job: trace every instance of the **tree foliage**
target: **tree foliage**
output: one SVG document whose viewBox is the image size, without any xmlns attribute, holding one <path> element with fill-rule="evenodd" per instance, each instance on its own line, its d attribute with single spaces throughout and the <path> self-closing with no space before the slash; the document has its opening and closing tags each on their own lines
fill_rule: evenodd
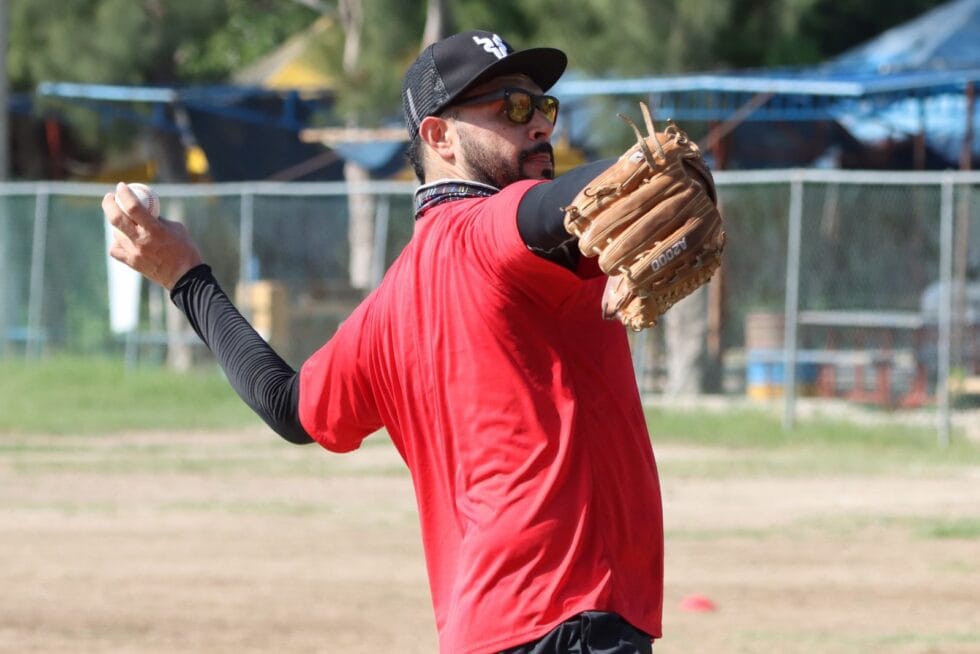
<svg viewBox="0 0 980 654">
<path fill-rule="evenodd" d="M 397 2 L 390 0 L 361 0 L 363 15 L 360 54 L 352 70 L 345 71 L 342 65 L 343 33 L 338 29 L 328 32 L 320 42 L 315 44 L 313 60 L 330 72 L 335 78 L 343 80 L 338 91 L 338 112 L 361 125 L 374 125 L 399 111 L 401 79 L 405 70 L 418 53 L 425 17 L 421 3 Z"/>
<path fill-rule="evenodd" d="M 625 3 L 614 0 L 540 0 L 535 3 L 495 2 L 491 10 L 480 0 L 457 0 L 455 11 L 460 28 L 483 27 L 496 30 L 525 45 L 544 42 L 568 51 L 574 69 L 597 75 L 655 75 L 709 70 L 814 64 L 873 37 L 883 31 L 939 5 L 946 0 L 652 0 L 648 2 Z"/>
<path fill-rule="evenodd" d="M 174 53 L 177 77 L 182 79 L 222 81 L 235 71 L 275 49 L 287 38 L 309 26 L 317 17 L 316 13 L 307 6 L 282 0 L 224 0 L 213 28 L 208 30 L 204 38 L 183 42 Z"/>
<path fill-rule="evenodd" d="M 167 84 L 223 80 L 234 70 L 264 54 L 290 35 L 309 24 L 316 16 L 315 12 L 299 4 L 277 0 L 195 0 L 188 2 L 147 0 L 10 0 L 10 15 L 8 67 L 12 87 L 28 90 L 45 80 L 121 84 Z"/>
<path fill-rule="evenodd" d="M 513 0 L 455 0 L 449 3 L 455 29 L 483 28 L 500 32 L 516 45 L 548 44 L 568 51 L 573 68 L 592 74 L 669 74 L 687 71 L 813 63 L 838 53 L 939 4 L 941 0 L 661 0 L 623 3 L 616 0 L 539 0 L 533 4 Z M 42 80 L 156 84 L 218 81 L 267 52 L 318 17 L 306 3 L 283 0 L 71 0 L 10 0 L 9 74 L 14 88 L 29 89 Z M 396 100 L 401 72 L 418 50 L 425 19 L 425 3 L 396 0 L 360 0 L 364 13 L 361 61 L 342 92 L 350 109 L 370 113 L 377 104 Z M 335 30 L 318 45 L 323 66 L 338 73 L 343 34 Z M 324 2 L 332 12 L 337 2 Z"/>
</svg>

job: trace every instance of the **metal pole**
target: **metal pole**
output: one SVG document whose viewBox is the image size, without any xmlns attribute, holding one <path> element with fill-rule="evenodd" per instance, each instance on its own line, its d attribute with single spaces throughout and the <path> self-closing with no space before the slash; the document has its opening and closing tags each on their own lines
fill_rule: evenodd
<svg viewBox="0 0 980 654">
<path fill-rule="evenodd" d="M 49 201 L 49 195 L 46 187 L 40 187 L 37 193 L 35 201 L 35 210 L 32 241 L 32 246 L 28 308 L 28 321 L 26 339 L 26 358 L 31 359 L 40 358 L 42 335 L 43 330 L 41 326 L 44 288 L 44 272 Z"/>
<path fill-rule="evenodd" d="M 937 373 L 937 417 L 938 439 L 941 446 L 949 446 L 951 429 L 949 379 L 951 356 L 952 275 L 954 186 L 951 178 L 945 175 L 941 187 L 940 261 L 940 294 L 938 312 Z"/>
<path fill-rule="evenodd" d="M 645 386 L 647 375 L 648 358 L 647 355 L 647 343 L 648 333 L 653 330 L 644 330 L 633 334 L 632 343 L 632 355 L 635 377 L 639 393 L 642 397 L 645 391 Z"/>
<path fill-rule="evenodd" d="M 797 328 L 799 305 L 799 283 L 803 198 L 803 174 L 795 170 L 791 179 L 787 253 L 786 286 L 784 318 L 784 348 L 783 357 L 784 379 L 784 403 L 783 426 L 784 430 L 790 430 L 794 427 L 795 415 L 795 408 L 797 344 Z"/>
<path fill-rule="evenodd" d="M 11 229 L 10 198 L 6 195 L 0 195 L 0 359 L 7 354 L 9 331 L 13 325 L 13 289 L 16 283 L 14 279 L 14 267 L 11 262 L 13 247 L 11 240 L 12 228 Z M 21 277 L 21 271 L 18 271 L 17 276 Z"/>
<path fill-rule="evenodd" d="M 386 267 L 386 253 L 390 216 L 390 197 L 384 196 L 376 202 L 374 238 L 372 262 L 372 287 L 376 288 L 382 282 Z"/>
<path fill-rule="evenodd" d="M 239 271 L 239 287 L 242 293 L 247 293 L 247 284 L 255 279 L 256 273 L 253 268 L 254 218 L 254 194 L 246 192 L 242 194 L 240 201 L 240 219 L 239 250 L 240 254 Z M 242 308 L 247 318 L 251 318 L 251 302 L 244 302 Z"/>
</svg>

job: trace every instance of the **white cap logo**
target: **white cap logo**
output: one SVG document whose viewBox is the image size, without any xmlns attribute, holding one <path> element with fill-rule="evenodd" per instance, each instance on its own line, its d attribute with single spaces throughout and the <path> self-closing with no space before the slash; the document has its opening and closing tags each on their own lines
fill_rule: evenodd
<svg viewBox="0 0 980 654">
<path fill-rule="evenodd" d="M 508 47 L 498 35 L 493 34 L 491 38 L 473 36 L 473 41 L 487 52 L 494 55 L 498 59 L 504 58 L 508 53 Z"/>
</svg>

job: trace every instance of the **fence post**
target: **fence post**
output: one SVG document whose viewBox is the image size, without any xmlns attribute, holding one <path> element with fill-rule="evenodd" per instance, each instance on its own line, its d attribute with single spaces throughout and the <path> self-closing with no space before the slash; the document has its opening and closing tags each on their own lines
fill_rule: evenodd
<svg viewBox="0 0 980 654">
<path fill-rule="evenodd" d="M 940 286 L 937 333 L 937 427 L 939 444 L 944 447 L 949 445 L 951 432 L 949 379 L 951 358 L 952 276 L 954 184 L 950 175 L 944 175 L 941 186 L 940 263 Z"/>
<path fill-rule="evenodd" d="M 238 287 L 245 294 L 248 282 L 254 281 L 255 272 L 252 267 L 254 234 L 254 194 L 245 191 L 240 197 L 240 216 L 239 249 L 240 254 Z M 250 303 L 244 303 L 243 309 L 250 313 L 251 311 Z M 251 318 L 250 314 L 245 317 Z"/>
<path fill-rule="evenodd" d="M 795 410 L 797 343 L 797 328 L 799 304 L 799 282 L 803 200 L 803 172 L 793 171 L 791 178 L 789 212 L 785 306 L 783 366 L 784 380 L 784 399 L 783 430 L 790 430 L 794 427 L 795 417 Z"/>
<path fill-rule="evenodd" d="M 13 251 L 10 234 L 14 233 L 10 223 L 10 213 L 9 209 L 10 199 L 8 195 L 0 195 L 0 359 L 6 355 L 10 335 L 9 331 L 12 327 L 13 302 L 12 298 L 14 283 L 13 279 L 14 269 L 10 262 Z"/>
<path fill-rule="evenodd" d="M 40 358 L 43 339 L 43 330 L 41 325 L 44 293 L 44 271 L 46 254 L 47 224 L 49 205 L 49 193 L 46 186 L 39 186 L 35 199 L 35 209 L 32 242 L 28 307 L 28 320 L 25 351 L 27 360 Z"/>
<path fill-rule="evenodd" d="M 390 197 L 382 196 L 376 203 L 374 239 L 372 258 L 371 284 L 374 289 L 380 284 L 385 274 L 387 254 L 386 250 L 390 216 Z"/>
<path fill-rule="evenodd" d="M 638 390 L 642 398 L 645 388 L 645 381 L 647 377 L 647 340 L 650 330 L 643 330 L 632 335 L 631 343 L 634 372 Z"/>
</svg>

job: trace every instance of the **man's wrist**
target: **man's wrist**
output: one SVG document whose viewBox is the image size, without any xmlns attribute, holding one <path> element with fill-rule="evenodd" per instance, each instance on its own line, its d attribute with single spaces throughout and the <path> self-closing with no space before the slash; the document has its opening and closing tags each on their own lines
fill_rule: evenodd
<svg viewBox="0 0 980 654">
<path fill-rule="evenodd" d="M 212 273 L 211 267 L 207 263 L 200 262 L 190 268 L 181 275 L 173 285 L 170 290 L 171 300 L 178 293 L 185 288 L 195 280 L 211 277 Z"/>
</svg>

